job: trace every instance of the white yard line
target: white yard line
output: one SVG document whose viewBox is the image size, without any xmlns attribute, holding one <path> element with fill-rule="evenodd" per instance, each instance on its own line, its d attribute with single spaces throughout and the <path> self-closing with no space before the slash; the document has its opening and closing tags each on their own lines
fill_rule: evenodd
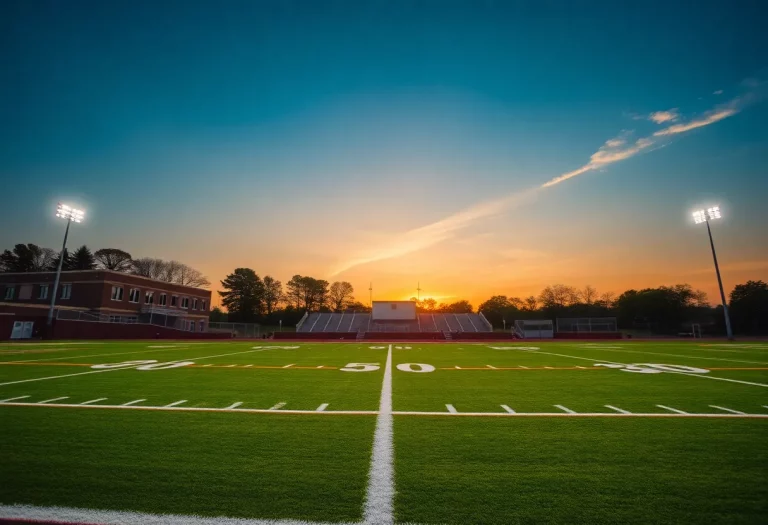
<svg viewBox="0 0 768 525">
<path fill-rule="evenodd" d="M 37 404 L 44 404 L 59 400 L 68 399 L 69 396 L 61 396 L 63 397 L 59 397 L 46 400 L 37 402 Z"/>
<path fill-rule="evenodd" d="M 710 407 L 734 414 L 738 414 L 743 415 L 746 413 L 739 411 L 724 407 L 713 405 L 709 405 Z"/>
<path fill-rule="evenodd" d="M 687 412 L 677 409 L 663 405 L 656 405 L 657 407 L 673 412 L 677 414 L 688 414 Z"/>
<path fill-rule="evenodd" d="M 561 410 L 566 413 L 571 414 L 576 414 L 576 412 L 564 406 L 560 405 L 552 405 L 555 407 Z"/>
<path fill-rule="evenodd" d="M 2 400 L 0 400 L 0 403 L 3 403 L 12 401 L 20 399 L 28 398 L 31 396 L 27 395 L 23 395 L 25 396 L 19 396 Z"/>
<path fill-rule="evenodd" d="M 626 414 L 631 414 L 631 412 L 627 411 L 611 405 L 604 405 L 605 407 L 615 411 L 619 413 Z"/>
<path fill-rule="evenodd" d="M 143 525 L 147 524 L 158 525 L 333 525 L 328 523 L 315 522 L 287 519 L 260 519 L 190 516 L 163 514 L 152 514 L 139 512 L 121 511 L 109 511 L 61 507 L 41 507 L 21 504 L 5 505 L 0 504 L 0 519 L 26 521 L 33 523 L 65 523 L 69 524 L 86 523 L 109 525 Z"/>
<path fill-rule="evenodd" d="M 166 408 L 174 407 L 182 404 L 187 402 L 187 400 L 181 400 L 165 405 Z"/>
<path fill-rule="evenodd" d="M 508 413 L 513 414 L 516 412 L 507 405 L 503 404 L 501 405 L 500 406 Z"/>
<path fill-rule="evenodd" d="M 136 400 L 135 400 L 125 403 L 122 405 L 120 406 L 130 406 L 147 400 L 145 399 L 138 399 Z"/>
<path fill-rule="evenodd" d="M 231 405 L 225 408 L 225 410 L 228 410 L 235 409 L 243 404 L 243 402 L 236 402 Z"/>
<path fill-rule="evenodd" d="M 394 521 L 394 496 L 395 492 L 394 479 L 393 423 L 392 404 L 392 345 L 389 344 L 381 391 L 380 402 L 375 431 L 369 477 L 363 516 L 365 525 L 391 525 Z"/>
<path fill-rule="evenodd" d="M 458 413 L 458 412 L 455 407 L 451 404 L 446 404 L 445 406 L 449 413 L 454 414 Z"/>
<path fill-rule="evenodd" d="M 108 399 L 109 398 L 99 398 L 95 399 L 83 402 L 81 405 L 87 405 L 101 401 Z"/>
<path fill-rule="evenodd" d="M 71 377 L 100 373 L 112 372 L 122 370 L 131 370 L 131 367 L 123 367 L 119 368 L 113 368 L 109 369 L 93 370 L 86 372 L 84 372 L 39 378 L 35 378 L 1 383 L 0 386 L 3 386 L 22 383 L 39 381 Z M 249 350 L 245 351 L 224 354 L 220 354 L 211 356 L 196 357 L 188 359 L 189 361 L 196 360 L 194 361 L 239 354 L 250 353 L 259 350 Z M 178 362 L 188 360 L 186 359 L 176 359 L 178 360 L 170 361 L 170 363 Z"/>
</svg>

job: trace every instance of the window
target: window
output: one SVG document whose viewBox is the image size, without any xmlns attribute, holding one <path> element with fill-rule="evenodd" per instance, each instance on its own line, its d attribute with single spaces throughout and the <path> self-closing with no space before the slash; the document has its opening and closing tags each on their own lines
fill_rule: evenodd
<svg viewBox="0 0 768 525">
<path fill-rule="evenodd" d="M 204 332 L 204 323 L 205 322 L 201 321 L 199 323 L 199 330 L 200 332 Z"/>
<path fill-rule="evenodd" d="M 194 332 L 195 330 L 195 321 L 189 321 L 189 331 Z"/>
<path fill-rule="evenodd" d="M 4 299 L 7 300 L 11 300 L 14 298 L 15 288 L 14 286 L 7 286 L 5 290 L 5 294 Z"/>
<path fill-rule="evenodd" d="M 112 286 L 111 300 L 116 301 L 122 301 L 123 297 L 123 287 L 117 286 Z"/>
<path fill-rule="evenodd" d="M 187 297 L 183 297 L 181 300 L 181 308 L 188 309 L 189 307 L 189 298 Z"/>
<path fill-rule="evenodd" d="M 47 299 L 48 297 L 49 289 L 49 285 L 45 284 L 46 285 L 40 285 L 40 289 L 38 299 Z"/>
<path fill-rule="evenodd" d="M 175 295 L 171 297 L 171 307 L 176 307 L 178 303 L 178 296 L 175 296 Z"/>
<path fill-rule="evenodd" d="M 202 300 L 201 303 L 201 310 L 205 311 L 206 309 L 206 300 Z"/>
<path fill-rule="evenodd" d="M 163 293 L 159 295 L 159 305 L 162 306 L 166 306 L 167 302 L 167 294 Z"/>
<path fill-rule="evenodd" d="M 198 300 L 199 299 L 195 298 L 192 303 L 192 308 L 193 310 L 197 310 L 198 304 Z"/>
<path fill-rule="evenodd" d="M 154 303 L 154 292 L 148 291 L 145 294 L 145 304 L 150 304 L 150 305 Z"/>
<path fill-rule="evenodd" d="M 60 299 L 70 299 L 71 297 L 72 285 L 70 284 L 63 284 L 62 286 Z"/>
<path fill-rule="evenodd" d="M 129 298 L 129 302 L 134 303 L 139 303 L 140 291 L 139 289 L 131 289 L 130 291 Z"/>
</svg>

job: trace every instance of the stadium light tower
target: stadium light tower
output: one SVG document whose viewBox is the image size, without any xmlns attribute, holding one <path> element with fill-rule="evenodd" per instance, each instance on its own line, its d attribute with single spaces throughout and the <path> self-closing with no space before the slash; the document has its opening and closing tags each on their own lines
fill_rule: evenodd
<svg viewBox="0 0 768 525">
<path fill-rule="evenodd" d="M 710 220 L 720 219 L 721 217 L 719 206 L 715 206 L 702 210 L 693 211 L 693 217 L 696 224 L 706 223 L 708 233 L 714 262 L 724 314 L 727 336 L 729 340 L 733 340 L 733 335 L 729 315 L 727 304 L 722 282 L 714 244 L 712 236 L 711 229 L 709 224 Z"/>
<path fill-rule="evenodd" d="M 63 242 L 62 249 L 59 255 L 59 260 L 52 293 L 50 309 L 48 313 L 47 324 L 50 328 L 52 322 L 56 299 L 57 292 L 66 248 L 66 244 L 70 225 L 73 222 L 79 223 L 83 220 L 85 211 L 76 209 L 64 204 L 58 203 L 56 217 L 65 219 L 67 223 Z"/>
</svg>

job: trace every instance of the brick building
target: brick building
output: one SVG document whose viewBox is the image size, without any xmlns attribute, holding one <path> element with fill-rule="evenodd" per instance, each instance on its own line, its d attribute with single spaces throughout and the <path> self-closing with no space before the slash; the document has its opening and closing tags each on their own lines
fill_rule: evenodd
<svg viewBox="0 0 768 525">
<path fill-rule="evenodd" d="M 55 317 L 59 319 L 94 321 L 127 324 L 149 324 L 191 332 L 207 332 L 211 294 L 209 290 L 175 284 L 109 270 L 62 271 L 57 296 Z M 15 316 L 19 319 L 35 318 L 38 327 L 43 325 L 51 301 L 55 272 L 30 272 L 26 273 L 0 273 L 0 313 Z"/>
</svg>

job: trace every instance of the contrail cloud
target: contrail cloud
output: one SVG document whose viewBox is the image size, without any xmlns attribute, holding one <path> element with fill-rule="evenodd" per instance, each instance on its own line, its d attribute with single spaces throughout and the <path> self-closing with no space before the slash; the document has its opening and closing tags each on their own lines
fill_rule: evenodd
<svg viewBox="0 0 768 525">
<path fill-rule="evenodd" d="M 511 194 L 504 197 L 483 202 L 470 207 L 430 224 L 394 235 L 391 242 L 339 265 L 330 273 L 332 277 L 357 266 L 401 256 L 421 250 L 451 238 L 459 231 L 480 220 L 497 215 L 534 200 L 539 193 L 548 188 L 591 171 L 601 169 L 667 143 L 671 137 L 718 122 L 737 114 L 748 105 L 762 98 L 761 90 L 766 84 L 762 82 L 753 81 L 751 91 L 716 107 L 687 122 L 679 122 L 679 116 L 675 112 L 675 118 L 656 118 L 657 123 L 675 121 L 676 123 L 655 132 L 649 136 L 630 141 L 630 133 L 624 133 L 617 137 L 606 141 L 590 158 L 589 162 L 576 169 L 553 178 L 539 186 Z"/>
</svg>

